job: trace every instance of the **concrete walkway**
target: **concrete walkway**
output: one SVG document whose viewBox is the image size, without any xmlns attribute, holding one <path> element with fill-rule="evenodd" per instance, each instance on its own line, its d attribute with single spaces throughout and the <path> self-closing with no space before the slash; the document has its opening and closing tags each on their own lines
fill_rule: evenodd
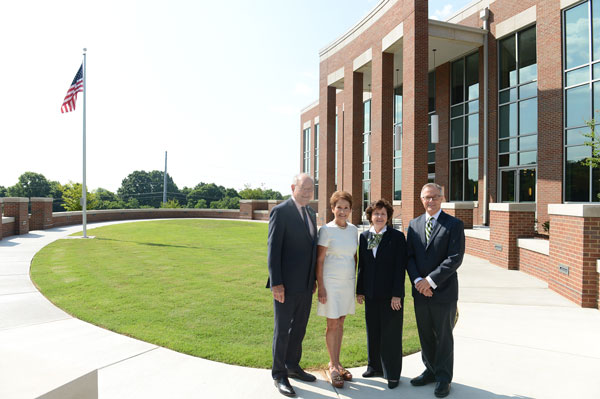
<svg viewBox="0 0 600 399">
<path fill-rule="evenodd" d="M 273 387 L 269 370 L 230 366 L 185 355 L 111 332 L 73 318 L 53 305 L 39 293 L 29 279 L 29 265 L 35 253 L 50 242 L 81 230 L 81 226 L 71 226 L 5 238 L 0 241 L 0 399 L 25 398 L 129 398 L 283 398 Z M 521 272 L 507 271 L 472 256 L 467 256 L 459 271 L 460 287 L 460 319 L 455 331 L 455 373 L 450 397 L 463 399 L 476 398 L 600 398 L 600 311 L 591 309 L 581 309 L 546 288 L 546 284 Z M 405 357 L 400 387 L 390 391 L 384 379 L 364 379 L 360 377 L 365 368 L 352 369 L 355 380 L 336 392 L 321 374 L 316 383 L 292 382 L 300 398 L 434 398 L 432 385 L 417 388 L 410 386 L 409 379 L 419 374 L 423 368 L 419 353 Z M 111 224 L 101 223 L 89 227 Z"/>
</svg>

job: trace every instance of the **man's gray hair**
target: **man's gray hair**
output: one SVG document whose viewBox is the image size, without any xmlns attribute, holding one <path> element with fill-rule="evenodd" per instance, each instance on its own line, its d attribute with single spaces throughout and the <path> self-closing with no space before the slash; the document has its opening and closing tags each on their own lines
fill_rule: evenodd
<svg viewBox="0 0 600 399">
<path fill-rule="evenodd" d="M 295 175 L 293 179 L 293 185 L 298 185 L 300 180 L 305 177 L 309 178 L 311 181 L 313 180 L 311 176 L 309 174 L 305 173 L 300 173 L 296 175 Z"/>
<path fill-rule="evenodd" d="M 427 188 L 433 188 L 437 189 L 442 197 L 444 194 L 443 187 L 440 185 L 436 183 L 431 183 L 431 182 L 424 185 L 421 190 L 421 194 Z"/>
</svg>

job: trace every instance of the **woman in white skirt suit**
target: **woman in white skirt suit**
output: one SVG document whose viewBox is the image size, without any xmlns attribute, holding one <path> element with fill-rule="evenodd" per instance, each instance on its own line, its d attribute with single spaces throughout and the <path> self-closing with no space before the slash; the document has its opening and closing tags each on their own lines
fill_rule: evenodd
<svg viewBox="0 0 600 399">
<path fill-rule="evenodd" d="M 352 208 L 352 198 L 350 194 L 344 191 L 335 191 L 330 200 L 334 220 L 321 227 L 319 231 L 317 251 L 317 263 L 316 268 L 318 288 L 318 297 L 317 314 L 327 318 L 326 343 L 330 358 L 329 368 L 332 385 L 338 388 L 343 387 L 344 380 L 348 381 L 352 379 L 352 375 L 340 363 L 340 355 L 344 321 L 347 314 L 355 314 L 355 282 L 358 236 L 357 228 L 347 221 Z"/>
</svg>

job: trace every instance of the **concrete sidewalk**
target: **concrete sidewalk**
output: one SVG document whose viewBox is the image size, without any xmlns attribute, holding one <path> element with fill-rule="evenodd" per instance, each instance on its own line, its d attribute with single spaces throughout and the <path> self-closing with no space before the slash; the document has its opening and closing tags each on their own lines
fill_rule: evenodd
<svg viewBox="0 0 600 399">
<path fill-rule="evenodd" d="M 185 355 L 99 328 L 74 318 L 54 306 L 38 292 L 29 279 L 29 265 L 35 253 L 50 242 L 81 230 L 81 226 L 71 226 L 4 238 L 0 243 L 0 398 L 117 398 L 283 398 L 273 386 L 269 370 L 231 366 Z M 592 309 L 581 309 L 546 288 L 546 284 L 521 272 L 504 270 L 472 256 L 467 256 L 459 272 L 460 287 L 460 319 L 455 331 L 455 369 L 450 398 L 600 398 L 600 342 L 600 311 Z M 355 380 L 336 392 L 320 373 L 316 383 L 292 382 L 300 398 L 434 398 L 432 385 L 417 388 L 410 386 L 409 380 L 424 370 L 418 353 L 404 358 L 401 385 L 390 391 L 385 380 L 360 378 L 364 368 L 352 369 Z M 100 223 L 89 227 L 112 224 Z"/>
</svg>

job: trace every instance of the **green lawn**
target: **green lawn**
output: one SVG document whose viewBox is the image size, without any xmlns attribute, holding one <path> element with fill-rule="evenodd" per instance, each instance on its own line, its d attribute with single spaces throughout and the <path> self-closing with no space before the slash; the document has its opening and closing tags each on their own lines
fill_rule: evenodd
<svg viewBox="0 0 600 399">
<path fill-rule="evenodd" d="M 270 368 L 273 321 L 272 295 L 265 285 L 268 275 L 266 260 L 267 224 L 235 221 L 193 220 L 164 220 L 120 224 L 89 230 L 89 234 L 97 238 L 88 240 L 59 240 L 42 249 L 33 260 L 31 270 L 32 279 L 42 293 L 58 306 L 78 318 L 108 329 L 181 352 L 204 358 L 227 363 L 266 368 Z M 347 367 L 365 365 L 367 360 L 364 307 L 357 304 L 357 313 L 346 318 L 341 362 Z M 328 361 L 324 337 L 325 319 L 316 315 L 316 294 L 307 333 L 304 341 L 302 365 L 307 368 L 322 368 Z M 405 302 L 404 347 L 405 355 L 420 350 L 410 293 Z"/>
</svg>

